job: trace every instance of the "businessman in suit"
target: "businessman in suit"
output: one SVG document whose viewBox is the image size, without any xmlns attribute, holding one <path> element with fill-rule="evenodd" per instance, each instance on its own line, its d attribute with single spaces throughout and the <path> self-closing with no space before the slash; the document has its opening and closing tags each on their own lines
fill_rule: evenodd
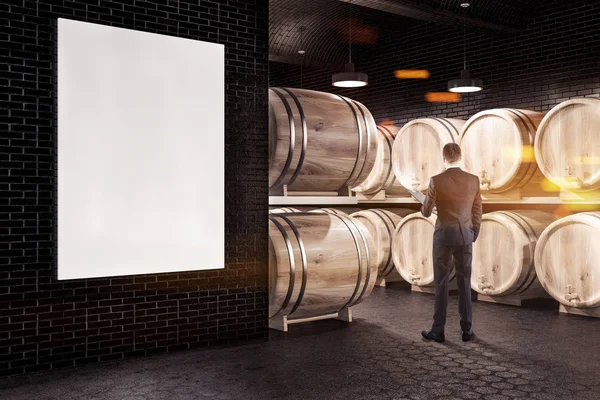
<svg viewBox="0 0 600 400">
<path fill-rule="evenodd" d="M 435 298 L 435 306 L 432 329 L 422 331 L 423 338 L 443 343 L 445 339 L 444 331 L 446 320 L 449 292 L 448 283 L 451 269 L 454 264 L 459 292 L 459 310 L 463 341 L 470 341 L 474 336 L 472 326 L 471 285 L 472 244 L 478 237 L 482 216 L 482 207 L 479 178 L 460 169 L 458 165 L 461 159 L 461 150 L 458 144 L 450 143 L 443 147 L 443 157 L 446 170 L 442 173 L 432 177 L 429 183 L 428 191 L 422 206 L 421 212 L 426 218 L 431 215 L 435 206 L 438 210 L 433 242 L 433 255 Z"/>
</svg>

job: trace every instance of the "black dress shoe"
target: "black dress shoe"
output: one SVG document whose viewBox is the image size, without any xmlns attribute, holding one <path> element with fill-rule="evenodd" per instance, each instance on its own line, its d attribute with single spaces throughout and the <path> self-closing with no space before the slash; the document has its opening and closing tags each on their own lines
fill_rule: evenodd
<svg viewBox="0 0 600 400">
<path fill-rule="evenodd" d="M 445 341 L 445 337 L 444 333 L 438 333 L 431 330 L 423 330 L 422 333 L 423 338 L 427 339 L 428 340 L 433 340 L 440 343 Z"/>
<path fill-rule="evenodd" d="M 468 330 L 470 331 L 463 331 L 462 334 L 462 341 L 471 341 L 474 337 L 474 333 L 472 329 Z"/>
</svg>

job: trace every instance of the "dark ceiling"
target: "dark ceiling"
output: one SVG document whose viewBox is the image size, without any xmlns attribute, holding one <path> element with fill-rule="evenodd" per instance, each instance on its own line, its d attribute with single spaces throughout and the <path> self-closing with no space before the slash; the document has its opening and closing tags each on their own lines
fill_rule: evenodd
<svg viewBox="0 0 600 400">
<path fill-rule="evenodd" d="M 459 5 L 466 0 L 270 0 L 269 34 L 270 60 L 297 64 L 302 63 L 318 67 L 339 68 L 340 64 L 347 62 L 348 53 L 349 12 L 351 8 L 352 41 L 353 61 L 359 63 L 369 56 L 369 52 L 384 35 L 425 22 L 460 27 L 466 24 L 467 29 L 484 31 L 496 35 L 510 34 L 524 28 L 529 20 L 534 16 L 537 8 L 545 0 L 470 0 L 471 6 L 465 10 Z M 307 53 L 302 57 L 297 53 L 303 48 Z"/>
<path fill-rule="evenodd" d="M 536 8 L 546 0 L 471 0 L 468 12 L 469 16 L 500 25 L 519 29 L 524 27 L 534 13 Z M 446 11 L 459 14 L 463 12 L 460 6 L 466 0 L 418 0 L 417 3 L 423 6 L 430 7 L 436 10 Z M 394 1 L 398 3 L 402 3 L 402 1 Z"/>
</svg>

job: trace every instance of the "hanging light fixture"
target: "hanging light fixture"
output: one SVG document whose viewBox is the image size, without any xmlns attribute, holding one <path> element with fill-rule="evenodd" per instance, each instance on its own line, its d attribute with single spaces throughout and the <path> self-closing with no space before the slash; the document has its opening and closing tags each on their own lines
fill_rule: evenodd
<svg viewBox="0 0 600 400">
<path fill-rule="evenodd" d="M 351 15 L 352 1 L 350 0 L 349 13 L 349 62 L 345 66 L 344 71 L 332 75 L 332 85 L 338 87 L 343 87 L 347 88 L 352 87 L 360 87 L 368 85 L 368 78 L 367 74 L 355 71 L 355 67 L 352 61 L 352 38 Z"/>
<path fill-rule="evenodd" d="M 464 62 L 464 67 L 460 74 L 460 78 L 451 80 L 448 83 L 448 90 L 451 92 L 463 93 L 467 93 L 481 91 L 483 88 L 483 84 L 481 79 L 474 78 L 470 77 L 470 73 L 467 69 L 466 54 L 466 17 L 465 15 L 463 30 L 463 40 Z M 469 7 L 471 3 L 465 2 L 459 4 L 465 9 Z"/>
</svg>

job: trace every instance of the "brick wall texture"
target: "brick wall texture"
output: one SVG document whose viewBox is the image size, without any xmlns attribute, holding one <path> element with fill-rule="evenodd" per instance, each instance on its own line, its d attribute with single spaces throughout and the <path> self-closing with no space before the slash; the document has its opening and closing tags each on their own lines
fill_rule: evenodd
<svg viewBox="0 0 600 400">
<path fill-rule="evenodd" d="M 0 375 L 11 375 L 148 354 L 255 339 L 267 337 L 267 247 L 268 159 L 267 154 L 268 0 L 180 0 L 112 0 L 51 1 L 3 0 L 0 4 L 0 263 Z M 55 55 L 56 21 L 59 17 L 224 44 L 226 72 L 226 269 L 220 270 L 63 281 L 56 280 L 56 124 Z"/>
<path fill-rule="evenodd" d="M 371 51 L 368 60 L 357 66 L 369 75 L 369 86 L 358 89 L 338 89 L 331 86 L 331 75 L 334 71 L 303 67 L 302 86 L 307 89 L 327 91 L 346 95 L 365 104 L 379 123 L 385 120 L 401 125 L 412 119 L 430 116 L 467 118 L 481 110 L 504 107 L 546 111 L 562 101 L 575 97 L 592 96 L 599 97 L 600 91 L 600 2 L 588 0 L 548 0 L 535 9 L 526 27 L 515 33 L 504 34 L 467 30 L 467 59 L 471 75 L 483 79 L 485 90 L 477 94 L 466 94 L 459 103 L 426 103 L 423 96 L 427 92 L 447 91 L 447 80 L 458 78 L 463 65 L 463 29 L 423 22 L 407 27 L 398 26 L 396 32 L 387 32 Z M 270 62 L 270 86 L 300 87 L 300 66 Z M 394 69 L 429 69 L 431 76 L 428 80 L 398 80 L 393 76 Z M 306 48 L 308 58 L 312 49 Z"/>
</svg>

